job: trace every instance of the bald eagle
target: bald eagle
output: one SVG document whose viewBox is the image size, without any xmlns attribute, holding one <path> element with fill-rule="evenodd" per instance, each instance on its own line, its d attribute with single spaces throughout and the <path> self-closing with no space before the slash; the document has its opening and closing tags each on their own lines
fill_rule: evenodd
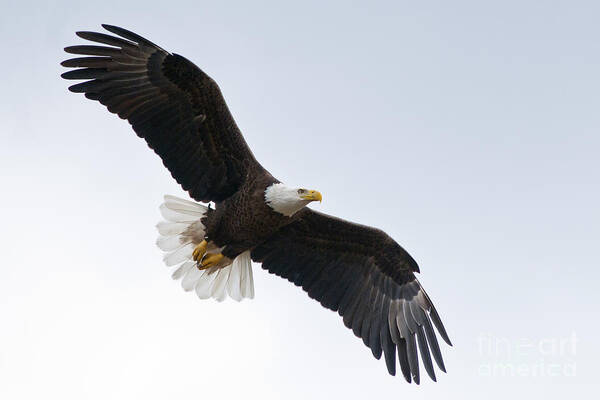
<svg viewBox="0 0 600 400">
<path fill-rule="evenodd" d="M 69 90 L 101 103 L 111 112 L 128 121 L 136 133 L 158 154 L 173 177 L 196 202 L 167 196 L 160 209 L 165 220 L 157 226 L 160 235 L 157 244 L 165 253 L 164 262 L 174 267 L 173 278 L 181 279 L 184 290 L 196 292 L 200 298 L 224 299 L 227 295 L 236 300 L 254 297 L 251 261 L 262 264 L 262 268 L 299 286 L 323 306 L 340 314 L 345 325 L 370 348 L 377 360 L 383 353 L 389 374 L 396 374 L 396 353 L 404 379 L 420 383 L 418 353 L 431 380 L 435 378 L 432 356 L 440 370 L 446 371 L 433 325 L 446 343 L 451 343 L 439 316 L 430 299 L 415 276 L 419 269 L 414 259 L 397 243 L 383 231 L 320 213 L 304 207 L 311 202 L 323 200 L 319 191 L 285 185 L 274 177 L 256 160 L 231 115 L 217 84 L 194 64 L 181 56 L 167 51 L 133 32 L 111 25 L 101 25 L 113 35 L 85 31 L 76 33 L 79 37 L 99 44 L 66 47 L 65 52 L 83 56 L 62 61 L 63 67 L 76 68 L 62 74 L 64 79 L 85 81 L 70 86 Z"/>
</svg>

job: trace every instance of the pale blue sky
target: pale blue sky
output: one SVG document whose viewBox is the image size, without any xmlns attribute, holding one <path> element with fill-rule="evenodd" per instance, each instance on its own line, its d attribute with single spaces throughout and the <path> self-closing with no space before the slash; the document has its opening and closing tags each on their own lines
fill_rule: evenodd
<svg viewBox="0 0 600 400">
<path fill-rule="evenodd" d="M 2 95 L 0 99 L 0 147 L 3 272 L 0 281 L 0 397 L 9 399 L 50 398 L 282 398 L 443 398 L 586 397 L 598 390 L 596 367 L 600 352 L 597 342 L 600 223 L 600 44 L 599 4 L 591 1 L 315 2 L 104 1 L 100 2 L 7 2 L 0 17 Z M 60 79 L 63 47 L 80 42 L 74 30 L 99 30 L 101 22 L 121 25 L 193 61 L 218 81 L 233 114 L 258 159 L 279 179 L 320 190 L 325 198 L 318 210 L 384 229 L 412 254 L 421 266 L 420 279 L 438 308 L 455 346 L 442 348 L 449 374 L 439 373 L 437 384 L 425 379 L 421 386 L 405 384 L 401 377 L 388 377 L 385 367 L 343 324 L 339 317 L 308 298 L 301 290 L 255 266 L 256 299 L 244 303 L 200 301 L 171 281 L 154 244 L 162 194 L 184 195 L 156 157 L 127 125 L 97 104 L 66 91 L 68 83 Z"/>
</svg>

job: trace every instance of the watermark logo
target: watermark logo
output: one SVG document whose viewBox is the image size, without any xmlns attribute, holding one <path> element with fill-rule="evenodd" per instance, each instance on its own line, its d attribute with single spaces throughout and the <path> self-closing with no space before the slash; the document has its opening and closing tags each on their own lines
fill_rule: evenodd
<svg viewBox="0 0 600 400">
<path fill-rule="evenodd" d="M 498 337 L 491 334 L 481 334 L 477 339 L 478 352 L 482 360 L 478 369 L 478 375 L 484 377 L 556 377 L 560 376 L 567 377 L 576 377 L 576 364 L 575 359 L 577 351 L 577 336 L 574 332 L 563 337 L 530 338 L 512 338 Z"/>
</svg>

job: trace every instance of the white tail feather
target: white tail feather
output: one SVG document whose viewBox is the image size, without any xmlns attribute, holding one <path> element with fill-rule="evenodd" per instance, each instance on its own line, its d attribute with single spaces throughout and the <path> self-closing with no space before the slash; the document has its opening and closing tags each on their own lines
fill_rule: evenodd
<svg viewBox="0 0 600 400">
<path fill-rule="evenodd" d="M 247 251 L 237 256 L 230 265 L 223 267 L 213 267 L 206 270 L 198 270 L 195 263 L 192 259 L 192 253 L 195 247 L 205 235 L 204 227 L 200 220 L 204 217 L 208 209 L 206 206 L 187 200 L 168 195 L 166 195 L 160 209 L 162 215 L 166 221 L 162 221 L 157 224 L 157 228 L 160 235 L 157 241 L 158 247 L 165 252 L 164 261 L 168 266 L 175 266 L 171 276 L 175 280 L 181 279 L 182 288 L 186 291 L 195 291 L 199 298 L 204 299 L 213 297 L 218 301 L 222 301 L 228 296 L 237 301 L 254 297 L 254 288 L 250 252 Z M 213 243 L 209 243 L 208 249 L 209 253 L 221 251 Z"/>
<path fill-rule="evenodd" d="M 189 223 L 177 223 L 173 222 L 161 221 L 156 226 L 158 231 L 160 235 L 165 236 L 173 236 L 182 233 L 189 227 Z"/>
<path fill-rule="evenodd" d="M 201 279 L 199 279 L 195 288 L 197 296 L 201 299 L 207 299 L 211 297 L 211 289 L 212 283 L 215 277 L 215 273 L 211 274 L 206 271 L 205 272 Z"/>
<path fill-rule="evenodd" d="M 238 263 L 238 267 L 240 271 L 240 281 L 239 281 L 241 297 L 244 298 L 254 299 L 254 287 L 253 274 L 251 262 L 250 252 L 246 251 L 238 256 L 234 261 L 234 264 Z"/>
<path fill-rule="evenodd" d="M 232 299 L 239 301 L 242 299 L 241 292 L 241 277 L 242 279 L 241 272 L 240 263 L 238 262 L 232 264 L 229 277 L 227 283 L 227 291 Z"/>
<path fill-rule="evenodd" d="M 227 281 L 229 277 L 232 266 L 228 266 L 230 267 L 220 269 L 216 272 L 217 276 L 216 276 L 212 286 L 212 295 L 216 300 L 220 302 L 224 300 L 226 296 L 226 287 Z"/>
<path fill-rule="evenodd" d="M 179 264 L 185 261 L 192 259 L 192 254 L 195 246 L 191 243 L 188 243 L 182 246 L 181 246 L 174 251 L 170 253 L 165 253 L 163 260 L 167 266 L 174 266 Z"/>
<path fill-rule="evenodd" d="M 195 266 L 195 262 L 191 261 L 182 264 L 173 271 L 172 275 L 172 279 L 175 280 L 181 279 L 189 270 Z"/>
<path fill-rule="evenodd" d="M 200 270 L 194 266 L 194 267 L 190 268 L 182 280 L 181 283 L 182 288 L 187 292 L 194 290 L 197 283 L 200 278 L 204 273 L 202 270 Z"/>
<path fill-rule="evenodd" d="M 177 235 L 172 236 L 159 236 L 156 242 L 157 246 L 162 250 L 166 252 L 170 252 L 176 250 L 184 244 L 187 244 L 191 242 L 191 238 L 189 238 L 189 241 L 185 240 L 182 243 L 182 239 L 186 238 L 181 238 Z"/>
</svg>

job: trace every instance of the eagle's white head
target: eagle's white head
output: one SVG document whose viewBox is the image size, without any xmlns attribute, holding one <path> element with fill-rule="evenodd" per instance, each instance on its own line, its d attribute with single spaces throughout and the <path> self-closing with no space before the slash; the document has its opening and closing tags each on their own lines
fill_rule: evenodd
<svg viewBox="0 0 600 400">
<path fill-rule="evenodd" d="M 276 183 L 269 186 L 265 191 L 265 202 L 275 211 L 289 217 L 301 209 L 312 201 L 322 201 L 322 197 L 321 193 L 315 190 L 310 190 L 302 188 L 288 187 L 281 183 Z"/>
</svg>

